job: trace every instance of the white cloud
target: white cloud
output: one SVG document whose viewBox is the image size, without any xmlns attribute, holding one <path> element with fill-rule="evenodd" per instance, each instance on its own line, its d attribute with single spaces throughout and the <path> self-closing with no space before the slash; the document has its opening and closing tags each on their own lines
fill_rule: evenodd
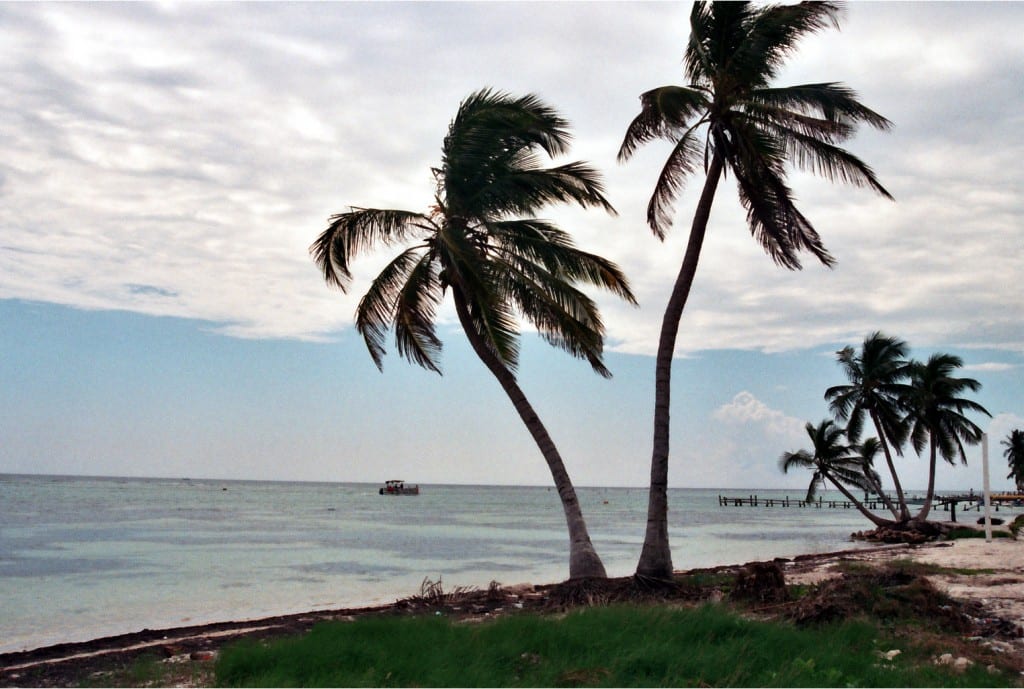
<svg viewBox="0 0 1024 689">
<path fill-rule="evenodd" d="M 996 362 L 986 362 L 984 363 L 963 365 L 963 371 L 999 372 L 1003 372 L 1012 370 L 1019 367 L 1015 364 Z"/>
<path fill-rule="evenodd" d="M 666 297 L 679 265 L 700 180 L 694 180 L 677 203 L 677 226 L 663 245 L 652 238 L 643 221 L 647 199 L 669 147 L 653 143 L 623 167 L 613 157 L 624 128 L 636 112 L 641 91 L 682 80 L 679 58 L 686 38 L 686 7 L 661 3 L 449 4 L 265 4 L 241 5 L 6 4 L 0 7 L 0 53 L 9 75 L 0 84 L 0 128 L 6 135 L 0 172 L 0 296 L 209 320 L 232 336 L 318 339 L 350 326 L 352 310 L 378 259 L 360 261 L 353 296 L 327 291 L 305 252 L 329 214 L 353 205 L 424 208 L 431 203 L 431 174 L 447 124 L 461 98 L 480 86 L 537 92 L 567 115 L 577 136 L 572 157 L 590 160 L 607 172 L 608 192 L 620 215 L 551 210 L 584 247 L 618 261 L 634 281 L 642 310 L 602 296 L 611 349 L 652 354 Z M 798 274 L 777 269 L 749 237 L 730 177 L 720 187 L 702 260 L 680 332 L 679 352 L 716 348 L 782 350 L 855 339 L 876 328 L 897 333 L 920 347 L 949 343 L 1024 351 L 1024 332 L 1017 317 L 1024 295 L 1019 273 L 1024 144 L 1018 135 L 1024 53 L 1013 29 L 1024 19 L 1024 5 L 851 4 L 841 32 L 829 31 L 802 45 L 779 83 L 839 78 L 859 90 L 867 104 L 896 121 L 892 134 L 862 133 L 849 146 L 870 163 L 898 200 L 896 204 L 799 174 L 792 181 L 802 207 L 840 262 L 833 272 L 809 263 Z"/>
<path fill-rule="evenodd" d="M 783 438 L 800 440 L 804 433 L 805 421 L 789 416 L 778 410 L 769 407 L 747 391 L 742 391 L 735 395 L 730 402 L 717 408 L 712 415 L 717 420 L 733 424 L 749 424 L 757 426 L 769 433 Z"/>
</svg>

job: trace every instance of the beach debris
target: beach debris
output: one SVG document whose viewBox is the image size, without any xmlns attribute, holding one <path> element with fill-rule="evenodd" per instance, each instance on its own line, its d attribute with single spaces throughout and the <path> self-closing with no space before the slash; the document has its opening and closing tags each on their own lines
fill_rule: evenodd
<svg viewBox="0 0 1024 689">
<path fill-rule="evenodd" d="M 967 613 L 967 607 L 937 589 L 927 578 L 897 567 L 886 567 L 846 571 L 838 578 L 827 580 L 816 586 L 793 606 L 788 614 L 797 624 L 807 625 L 864 616 L 885 620 L 910 619 L 934 621 L 942 625 L 944 629 L 964 633 L 971 633 L 977 630 L 976 619 Z"/>
<path fill-rule="evenodd" d="M 730 593 L 730 599 L 735 600 L 751 601 L 759 603 L 778 603 L 786 601 L 789 597 L 785 582 L 784 572 L 778 562 L 751 562 L 740 568 L 736 575 L 735 583 Z"/>
<path fill-rule="evenodd" d="M 936 658 L 934 662 L 936 665 L 952 667 L 956 672 L 963 672 L 973 665 L 973 661 L 965 657 L 955 657 L 950 653 L 944 653 Z"/>
</svg>

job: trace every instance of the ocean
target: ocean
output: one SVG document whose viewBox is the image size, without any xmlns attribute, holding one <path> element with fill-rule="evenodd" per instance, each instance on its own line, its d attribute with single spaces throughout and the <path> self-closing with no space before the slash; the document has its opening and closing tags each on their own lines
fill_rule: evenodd
<svg viewBox="0 0 1024 689">
<path fill-rule="evenodd" d="M 377 484 L 353 484 L 0 475 L 0 653 L 135 631 L 392 602 L 418 592 L 424 579 L 441 580 L 445 590 L 458 586 L 486 588 L 491 580 L 504 584 L 557 582 L 567 578 L 567 534 L 557 492 L 547 487 L 424 485 L 419 496 L 379 496 Z M 712 490 L 676 489 L 670 490 L 670 536 L 677 570 L 856 547 L 849 534 L 871 526 L 856 510 L 718 506 L 717 495 L 802 498 L 800 490 Z M 646 488 L 577 488 L 593 542 L 611 577 L 632 574 L 640 550 L 646 516 Z"/>
</svg>

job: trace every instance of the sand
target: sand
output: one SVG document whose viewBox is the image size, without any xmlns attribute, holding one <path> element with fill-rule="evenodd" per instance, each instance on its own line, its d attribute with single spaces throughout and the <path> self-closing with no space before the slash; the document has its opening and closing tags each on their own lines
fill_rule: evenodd
<svg viewBox="0 0 1024 689">
<path fill-rule="evenodd" d="M 229 622 L 185 628 L 143 631 L 84 643 L 67 644 L 17 653 L 0 654 L 0 686 L 69 686 L 103 677 L 112 666 L 121 665 L 144 653 L 164 654 L 170 662 L 192 662 L 209 675 L 213 667 L 209 661 L 222 644 L 242 636 L 255 637 L 300 633 L 320 621 L 331 619 L 352 619 L 357 616 L 393 612 L 395 606 L 379 606 L 375 608 L 323 611 L 258 620 Z M 904 559 L 940 567 L 926 577 L 939 589 L 960 601 L 980 603 L 988 615 L 1001 618 L 1024 628 L 1024 541 L 998 537 L 990 543 L 978 538 L 911 546 L 901 545 L 847 550 L 836 553 L 811 555 L 782 562 L 787 584 L 815 584 L 840 575 L 839 568 L 851 562 L 881 562 Z M 522 602 L 543 594 L 528 594 L 536 587 L 524 584 L 504 589 L 512 606 L 522 607 Z M 1024 656 L 1024 639 L 1004 643 L 1005 651 Z"/>
<path fill-rule="evenodd" d="M 980 538 L 928 544 L 912 548 L 872 549 L 861 554 L 854 552 L 820 559 L 808 568 L 801 567 L 799 562 L 795 562 L 786 573 L 787 583 L 816 583 L 833 576 L 838 576 L 837 565 L 840 561 L 877 561 L 901 558 L 962 572 L 942 572 L 926 577 L 938 588 L 954 598 L 966 601 L 977 601 L 993 614 L 1024 627 L 1024 541 L 1007 538 L 994 538 L 990 543 Z"/>
</svg>

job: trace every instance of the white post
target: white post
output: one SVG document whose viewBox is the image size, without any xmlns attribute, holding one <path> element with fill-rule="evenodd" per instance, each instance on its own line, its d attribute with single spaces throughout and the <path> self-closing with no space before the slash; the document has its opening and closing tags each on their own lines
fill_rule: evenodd
<svg viewBox="0 0 1024 689">
<path fill-rule="evenodd" d="M 988 437 L 986 433 L 982 433 L 983 485 L 985 513 L 985 533 L 986 543 L 992 543 L 991 504 L 988 453 Z"/>
</svg>

